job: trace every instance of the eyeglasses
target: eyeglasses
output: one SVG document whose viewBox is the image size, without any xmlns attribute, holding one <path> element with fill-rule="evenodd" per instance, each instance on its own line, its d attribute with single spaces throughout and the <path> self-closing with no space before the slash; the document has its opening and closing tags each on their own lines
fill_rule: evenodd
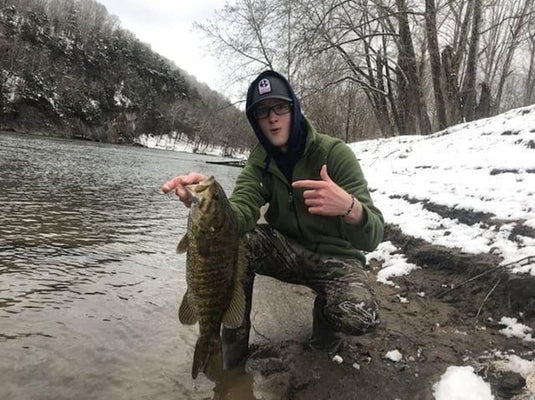
<svg viewBox="0 0 535 400">
<path fill-rule="evenodd" d="M 254 109 L 253 114 L 256 119 L 264 119 L 269 117 L 271 110 L 277 115 L 281 115 L 286 114 L 290 112 L 292 108 L 292 103 L 288 102 L 282 102 L 274 105 L 270 107 L 268 106 L 259 106 Z"/>
</svg>

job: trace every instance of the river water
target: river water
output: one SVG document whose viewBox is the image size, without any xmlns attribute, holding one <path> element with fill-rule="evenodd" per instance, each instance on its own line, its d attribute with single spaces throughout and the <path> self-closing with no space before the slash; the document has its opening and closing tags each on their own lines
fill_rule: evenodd
<svg viewBox="0 0 535 400">
<path fill-rule="evenodd" d="M 193 170 L 215 175 L 225 189 L 229 193 L 239 172 L 237 168 L 205 164 L 209 157 L 149 149 L 4 133 L 0 133 L 0 399 L 204 399 L 213 397 L 213 384 L 203 377 L 194 384 L 190 374 L 197 327 L 184 327 L 177 320 L 178 304 L 185 289 L 185 256 L 176 254 L 175 249 L 186 228 L 187 210 L 174 196 L 161 194 L 160 185 L 174 175 Z"/>
</svg>

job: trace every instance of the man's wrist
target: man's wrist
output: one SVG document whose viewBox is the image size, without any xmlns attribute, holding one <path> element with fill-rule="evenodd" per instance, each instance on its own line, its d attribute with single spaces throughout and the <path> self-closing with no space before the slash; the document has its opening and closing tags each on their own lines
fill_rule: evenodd
<svg viewBox="0 0 535 400">
<path fill-rule="evenodd" d="M 347 210 L 342 216 L 345 217 L 349 216 L 353 210 L 356 202 L 356 198 L 352 195 L 351 196 L 351 203 Z"/>
<path fill-rule="evenodd" d="M 362 225 L 365 218 L 365 213 L 361 202 L 354 196 L 352 196 L 352 203 L 346 214 L 342 215 L 342 219 L 347 223 L 351 225 Z"/>
</svg>

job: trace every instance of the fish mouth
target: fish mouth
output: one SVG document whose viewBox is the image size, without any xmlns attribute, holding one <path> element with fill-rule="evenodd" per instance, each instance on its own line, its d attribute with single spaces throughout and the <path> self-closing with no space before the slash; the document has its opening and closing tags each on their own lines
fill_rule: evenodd
<svg viewBox="0 0 535 400">
<path fill-rule="evenodd" d="M 185 186 L 186 191 L 187 191 L 191 198 L 193 203 L 199 203 L 200 199 L 199 195 L 204 192 L 208 189 L 214 184 L 215 180 L 214 176 L 210 176 L 210 177 L 198 183 Z"/>
<path fill-rule="evenodd" d="M 195 185 L 188 185 L 184 187 L 189 196 L 193 204 L 194 203 L 199 203 L 200 199 L 199 198 L 194 190 L 190 187 Z"/>
<path fill-rule="evenodd" d="M 215 180 L 214 176 L 210 176 L 210 177 L 198 183 L 198 187 L 197 192 L 203 192 L 214 184 Z"/>
<path fill-rule="evenodd" d="M 204 180 L 203 180 L 196 184 L 187 185 L 186 188 L 187 189 L 196 193 L 200 193 L 205 191 L 207 189 L 214 184 L 215 180 L 214 176 L 210 176 L 210 177 Z"/>
</svg>

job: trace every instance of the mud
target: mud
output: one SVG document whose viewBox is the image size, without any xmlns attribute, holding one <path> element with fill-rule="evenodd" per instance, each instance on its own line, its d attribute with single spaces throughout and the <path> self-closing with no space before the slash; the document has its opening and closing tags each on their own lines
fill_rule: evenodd
<svg viewBox="0 0 535 400">
<path fill-rule="evenodd" d="M 515 224 L 508 239 L 514 241 L 521 243 L 519 236 L 523 236 L 531 238 L 535 238 L 535 229 L 528 226 L 524 225 L 525 220 L 504 220 L 497 218 L 494 214 L 481 212 L 476 212 L 472 210 L 457 207 L 453 208 L 434 203 L 426 199 L 419 199 L 406 195 L 402 196 L 398 195 L 392 195 L 391 198 L 396 199 L 402 199 L 412 204 L 420 204 L 426 210 L 437 214 L 444 218 L 449 218 L 453 220 L 457 220 L 461 223 L 467 225 L 482 224 L 480 225 L 488 227 L 492 226 L 498 229 L 505 224 Z"/>
<path fill-rule="evenodd" d="M 332 360 L 333 355 L 310 349 L 307 344 L 311 320 L 310 316 L 312 293 L 298 287 L 291 287 L 295 300 L 282 299 L 278 302 L 288 309 L 286 317 L 277 309 L 278 321 L 267 324 L 259 314 L 267 307 L 273 307 L 273 303 L 262 304 L 262 294 L 253 308 L 257 313 L 253 323 L 257 327 L 246 366 L 247 376 L 254 377 L 255 391 L 250 398 L 275 399 L 433 399 L 433 386 L 449 366 L 471 365 L 491 386 L 495 399 L 533 399 L 535 394 L 527 392 L 524 378 L 514 372 L 499 372 L 493 363 L 499 359 L 495 353 L 514 354 L 530 361 L 534 358 L 535 343 L 507 337 L 498 331 L 504 327 L 498 323 L 502 316 L 514 317 L 527 326 L 535 328 L 535 278 L 511 275 L 499 266 L 501 258 L 492 254 L 467 254 L 457 250 L 434 245 L 405 235 L 396 227 L 388 225 L 385 240 L 393 241 L 410 261 L 421 267 L 407 276 L 394 278 L 395 286 L 382 285 L 376 281 L 376 273 L 382 266 L 373 260 L 370 264 L 369 282 L 375 291 L 381 307 L 381 324 L 375 332 L 361 337 L 346 337 L 342 350 L 338 353 L 344 361 L 339 365 Z M 394 362 L 385 358 L 387 352 L 396 349 L 403 355 L 401 361 Z M 271 288 L 255 288 L 255 293 L 269 290 L 272 296 L 278 282 L 270 282 Z"/>
<path fill-rule="evenodd" d="M 490 213 L 479 212 L 475 212 L 471 210 L 467 210 L 460 208 L 452 208 L 434 203 L 426 199 L 419 199 L 411 197 L 407 195 L 402 196 L 398 195 L 391 195 L 391 199 L 402 199 L 412 204 L 420 203 L 424 209 L 438 214 L 443 218 L 457 219 L 460 222 L 467 225 L 471 225 L 482 222 L 490 224 L 495 215 Z"/>
</svg>

